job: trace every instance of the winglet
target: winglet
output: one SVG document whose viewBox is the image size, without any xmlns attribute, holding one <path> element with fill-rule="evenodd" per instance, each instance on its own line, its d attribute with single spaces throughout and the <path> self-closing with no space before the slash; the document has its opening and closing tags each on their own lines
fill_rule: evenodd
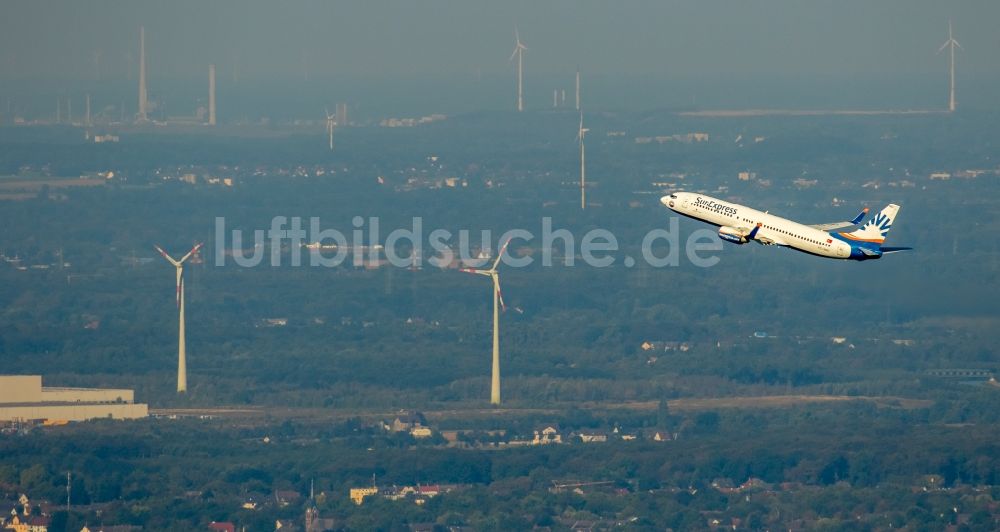
<svg viewBox="0 0 1000 532">
<path fill-rule="evenodd" d="M 856 225 L 860 224 L 869 211 L 869 208 L 865 207 L 855 218 L 851 220 L 851 225 Z"/>
<path fill-rule="evenodd" d="M 759 222 L 751 231 L 746 237 L 747 241 L 751 241 L 755 239 L 757 233 L 762 226 L 762 223 Z"/>
</svg>

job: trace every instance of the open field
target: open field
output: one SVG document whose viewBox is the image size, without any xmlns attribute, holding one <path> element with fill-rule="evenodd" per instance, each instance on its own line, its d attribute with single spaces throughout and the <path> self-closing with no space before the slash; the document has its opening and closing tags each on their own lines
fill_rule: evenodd
<svg viewBox="0 0 1000 532">
<path fill-rule="evenodd" d="M 786 408 L 806 404 L 829 403 L 871 402 L 880 407 L 912 409 L 928 407 L 933 403 L 928 400 L 896 397 L 836 396 L 830 395 L 783 395 L 775 396 L 730 397 L 677 399 L 668 401 L 669 410 L 677 412 L 689 412 L 735 408 L 749 409 L 766 408 Z M 303 421 L 327 421 L 357 417 L 379 419 L 392 417 L 398 413 L 394 411 L 374 410 L 266 407 L 256 408 L 198 408 L 150 409 L 151 416 L 204 417 L 247 420 L 258 419 L 293 419 Z M 454 408 L 456 409 L 428 410 L 423 412 L 428 419 L 437 420 L 443 419 L 523 416 L 538 415 L 556 415 L 565 408 Z M 599 411 L 622 410 L 651 411 L 658 407 L 658 401 L 616 403 L 596 402 L 579 405 L 586 409 Z"/>
</svg>

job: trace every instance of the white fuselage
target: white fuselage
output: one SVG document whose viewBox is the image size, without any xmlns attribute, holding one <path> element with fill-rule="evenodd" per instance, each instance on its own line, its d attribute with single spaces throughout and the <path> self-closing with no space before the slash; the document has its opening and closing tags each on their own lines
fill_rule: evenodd
<svg viewBox="0 0 1000 532">
<path fill-rule="evenodd" d="M 670 209 L 683 215 L 710 223 L 717 226 L 735 229 L 747 236 L 759 223 L 760 225 L 754 239 L 763 244 L 787 246 L 807 253 L 831 258 L 846 259 L 851 256 L 851 245 L 832 237 L 826 231 L 740 205 L 697 193 L 677 192 L 664 197 L 661 201 Z"/>
</svg>

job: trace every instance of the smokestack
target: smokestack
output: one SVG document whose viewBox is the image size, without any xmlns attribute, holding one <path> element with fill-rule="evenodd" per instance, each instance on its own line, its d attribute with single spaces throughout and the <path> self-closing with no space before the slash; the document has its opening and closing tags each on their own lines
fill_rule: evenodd
<svg viewBox="0 0 1000 532">
<path fill-rule="evenodd" d="M 145 53 L 144 42 L 144 27 L 140 25 L 140 63 L 139 80 L 138 109 L 137 121 L 144 122 L 148 120 L 147 113 L 147 98 L 146 75 Z"/>
<path fill-rule="evenodd" d="M 211 127 L 216 125 L 216 68 L 214 64 L 210 64 L 209 67 L 209 116 L 208 123 Z"/>
</svg>

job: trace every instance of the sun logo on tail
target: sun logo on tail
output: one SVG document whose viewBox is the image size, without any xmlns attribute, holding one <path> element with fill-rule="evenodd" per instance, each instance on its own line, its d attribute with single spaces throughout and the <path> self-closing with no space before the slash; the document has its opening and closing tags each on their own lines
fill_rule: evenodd
<svg viewBox="0 0 1000 532">
<path fill-rule="evenodd" d="M 887 214 L 879 213 L 865 225 L 864 230 L 866 232 L 877 230 L 883 236 L 887 235 L 892 226 L 892 220 Z"/>
</svg>

